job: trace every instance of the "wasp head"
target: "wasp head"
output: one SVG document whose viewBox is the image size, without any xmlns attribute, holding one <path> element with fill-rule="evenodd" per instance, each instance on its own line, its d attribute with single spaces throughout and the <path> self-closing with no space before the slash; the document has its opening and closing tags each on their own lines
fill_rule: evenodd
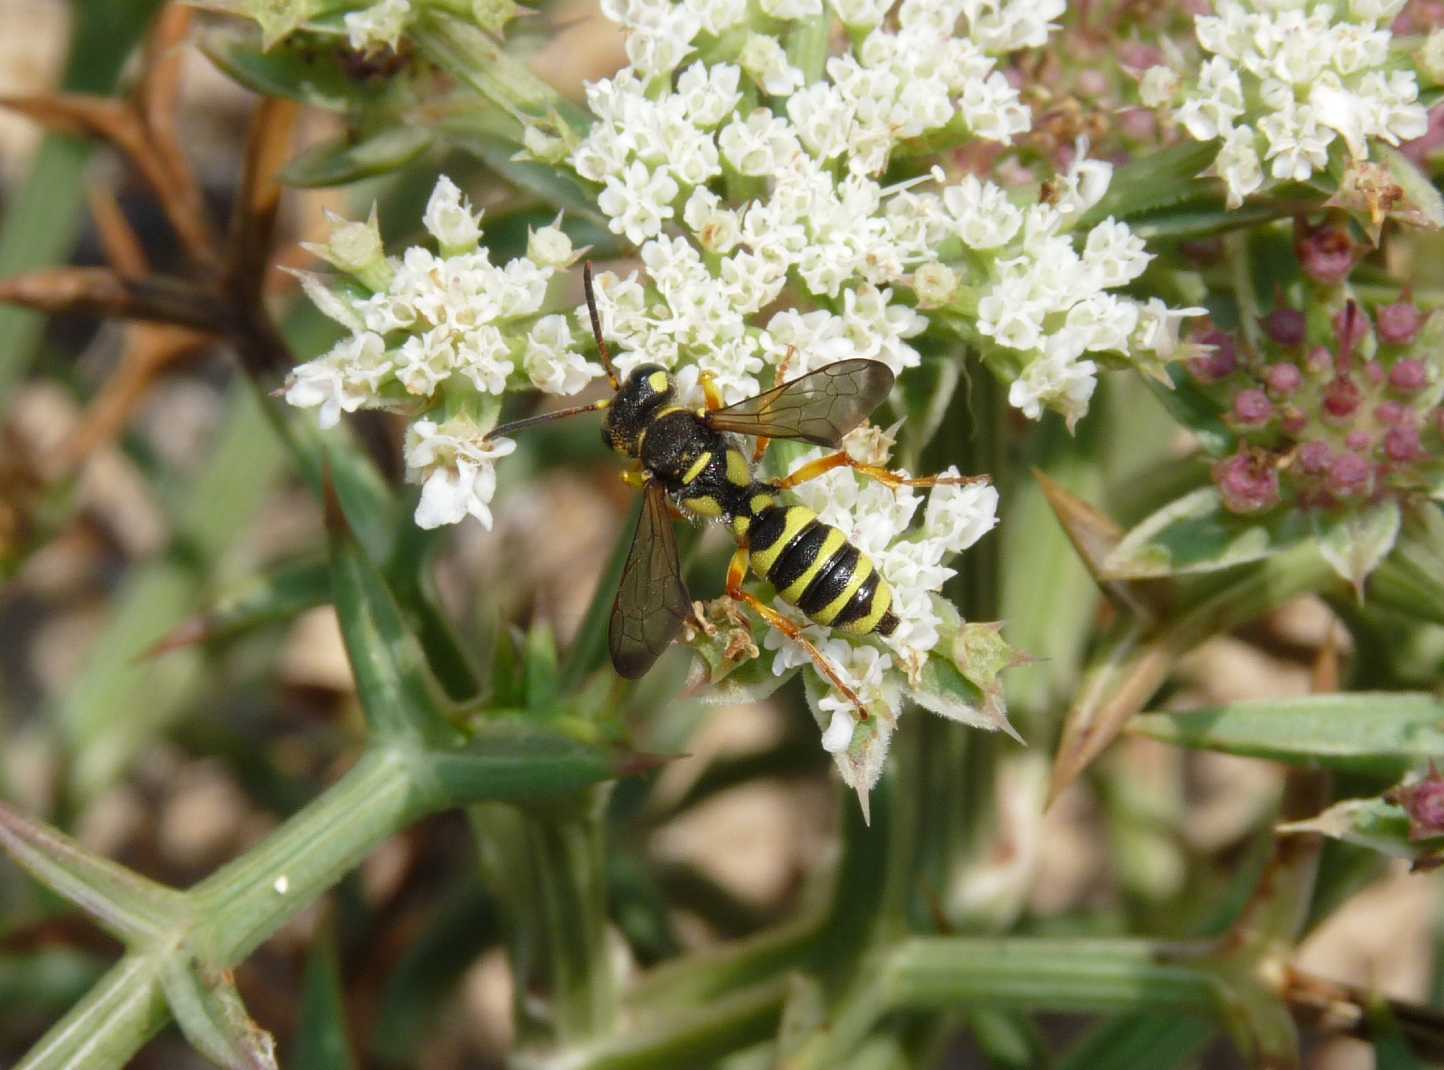
<svg viewBox="0 0 1444 1070">
<path fill-rule="evenodd" d="M 674 395 L 674 387 L 670 376 L 662 366 L 648 363 L 640 365 L 633 369 L 622 384 L 608 409 L 602 430 L 603 442 L 618 453 L 635 457 L 639 452 L 641 436 L 659 409 L 669 403 Z"/>
</svg>

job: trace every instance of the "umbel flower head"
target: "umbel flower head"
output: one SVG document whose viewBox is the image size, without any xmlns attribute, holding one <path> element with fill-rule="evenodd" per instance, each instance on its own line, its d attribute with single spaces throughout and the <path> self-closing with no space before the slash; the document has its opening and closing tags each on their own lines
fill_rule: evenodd
<svg viewBox="0 0 1444 1070">
<path fill-rule="evenodd" d="M 1404 6 L 1404 0 L 1345 0 L 1336 4 L 1309 0 L 1279 3 L 1262 0 L 1219 0 L 1212 13 L 1195 16 L 1195 34 L 1204 57 L 1199 67 L 1186 73 L 1160 66 L 1146 71 L 1140 85 L 1145 105 L 1166 108 L 1194 139 L 1221 142 L 1213 167 L 1226 186 L 1229 207 L 1237 207 L 1248 195 L 1279 181 L 1303 182 L 1340 160 L 1367 161 L 1372 139 L 1395 145 L 1423 136 L 1429 125 L 1415 73 L 1391 53 L 1391 22 Z"/>
<path fill-rule="evenodd" d="M 839 51 L 814 50 L 795 62 L 778 41 L 819 29 L 821 3 L 768 1 L 759 8 L 714 0 L 615 0 L 603 10 L 626 30 L 629 67 L 587 88 L 594 122 L 583 137 L 551 120 L 534 122 L 525 139 L 531 157 L 571 168 L 592 186 L 612 231 L 639 248 L 645 273 L 598 278 L 608 332 L 618 341 L 622 369 L 643 362 L 708 371 L 731 402 L 769 385 L 784 358 L 796 374 L 849 355 L 876 358 L 900 373 L 921 361 L 914 341 L 930 329 L 956 351 L 967 341 L 1010 387 L 1010 401 L 1034 419 L 1050 408 L 1074 422 L 1086 412 L 1101 358 L 1155 368 L 1175 355 L 1180 313 L 1116 293 L 1142 273 L 1151 259 L 1127 226 L 1110 219 L 1079 225 L 1106 191 L 1113 168 L 1080 152 L 1064 174 L 1048 176 L 1046 196 L 944 171 L 938 151 L 980 139 L 1005 146 L 1030 127 L 1030 114 L 1002 65 L 1009 54 L 1044 44 L 1063 3 L 906 0 L 897 6 L 853 0 L 837 5 Z"/>
</svg>

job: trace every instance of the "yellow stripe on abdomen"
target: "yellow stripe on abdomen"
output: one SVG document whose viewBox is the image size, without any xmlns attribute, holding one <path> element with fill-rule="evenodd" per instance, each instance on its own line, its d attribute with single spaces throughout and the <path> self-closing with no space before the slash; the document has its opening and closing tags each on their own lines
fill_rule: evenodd
<svg viewBox="0 0 1444 1070">
<path fill-rule="evenodd" d="M 779 530 L 775 523 L 766 523 L 770 518 L 766 512 L 755 521 L 750 535 L 749 562 L 752 571 L 760 578 L 767 579 L 769 571 L 782 552 L 803 529 L 816 518 L 816 514 L 804 506 L 791 506 L 786 508 L 785 516 Z M 759 538 L 766 538 L 766 542 L 759 542 Z M 776 529 L 776 536 L 771 535 Z"/>
<path fill-rule="evenodd" d="M 861 555 L 848 582 L 840 593 L 830 602 L 816 613 L 812 615 L 812 619 L 821 624 L 829 626 L 875 569 L 867 556 Z"/>
</svg>

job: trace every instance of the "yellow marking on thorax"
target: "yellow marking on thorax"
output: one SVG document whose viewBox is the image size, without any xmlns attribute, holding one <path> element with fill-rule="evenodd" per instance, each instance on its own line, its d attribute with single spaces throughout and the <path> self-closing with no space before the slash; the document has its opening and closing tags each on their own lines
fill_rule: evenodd
<svg viewBox="0 0 1444 1070">
<path fill-rule="evenodd" d="M 754 516 L 759 514 L 774 504 L 774 500 L 772 496 L 765 494 L 759 494 L 752 497 L 749 504 L 751 511 Z"/>
<path fill-rule="evenodd" d="M 752 478 L 751 471 L 746 459 L 741 452 L 734 449 L 728 449 L 726 456 L 726 477 L 731 484 L 740 487 L 750 486 Z"/>
<path fill-rule="evenodd" d="M 778 538 L 766 547 L 751 549 L 749 560 L 754 573 L 765 580 L 768 572 L 782 552 L 809 522 L 816 518 L 816 514 L 806 507 L 800 506 L 791 506 L 787 510 L 783 529 Z"/>
<path fill-rule="evenodd" d="M 683 499 L 682 504 L 689 510 L 701 516 L 709 518 L 716 518 L 721 516 L 723 512 L 722 504 L 709 494 L 696 497 Z"/>
<path fill-rule="evenodd" d="M 661 408 L 654 414 L 649 422 L 654 422 L 674 413 L 688 411 L 684 406 L 676 405 L 672 405 Z"/>
<path fill-rule="evenodd" d="M 828 626 L 847 605 L 854 595 L 875 569 L 867 556 L 860 556 L 852 575 L 841 593 L 818 612 L 811 615 L 812 620 Z"/>
<path fill-rule="evenodd" d="M 745 537 L 750 529 L 752 521 L 750 517 L 744 514 L 739 513 L 732 518 L 732 529 L 739 540 Z"/>
<path fill-rule="evenodd" d="M 654 391 L 658 393 L 665 392 L 669 384 L 667 372 L 659 371 L 651 374 L 648 378 L 648 382 Z"/>
<path fill-rule="evenodd" d="M 848 624 L 839 626 L 839 630 L 853 634 L 866 635 L 874 631 L 890 607 L 892 600 L 891 587 L 879 576 L 879 583 L 876 589 L 870 609 L 867 615 Z"/>
<path fill-rule="evenodd" d="M 790 605 L 794 605 L 824 566 L 828 564 L 837 553 L 847 545 L 845 537 L 837 528 L 830 528 L 822 545 L 813 561 L 803 573 L 788 587 L 778 592 L 781 599 Z"/>
<path fill-rule="evenodd" d="M 710 451 L 703 451 L 686 471 L 682 478 L 683 485 L 689 484 L 696 480 L 711 461 L 712 455 Z"/>
</svg>

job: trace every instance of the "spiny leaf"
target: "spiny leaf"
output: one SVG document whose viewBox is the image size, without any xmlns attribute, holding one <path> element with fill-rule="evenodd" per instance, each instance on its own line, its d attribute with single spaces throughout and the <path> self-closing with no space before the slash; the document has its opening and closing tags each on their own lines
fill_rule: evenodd
<svg viewBox="0 0 1444 1070">
<path fill-rule="evenodd" d="M 1293 510 L 1282 510 L 1264 519 L 1239 516 L 1225 510 L 1219 492 L 1212 486 L 1196 489 L 1159 509 L 1129 531 L 1102 563 L 1102 575 L 1110 579 L 1144 579 L 1217 571 L 1266 558 L 1301 540 L 1309 533 L 1306 525 Z"/>
<path fill-rule="evenodd" d="M 1369 848 L 1390 856 L 1409 859 L 1417 866 L 1428 868 L 1438 864 L 1444 848 L 1444 837 L 1421 839 L 1411 838 L 1411 823 L 1408 813 L 1400 806 L 1378 797 L 1344 800 L 1329 807 L 1313 818 L 1284 823 L 1278 826 L 1279 833 L 1316 833 Z"/>
<path fill-rule="evenodd" d="M 1050 802 L 1058 797 L 1115 739 L 1129 719 L 1142 709 L 1181 658 L 1208 637 L 1237 626 L 1299 594 L 1328 588 L 1333 572 L 1314 548 L 1306 543 L 1267 560 L 1242 568 L 1224 584 L 1192 589 L 1191 601 L 1183 601 L 1163 626 L 1156 629 L 1132 618 L 1118 622 L 1091 663 L 1080 691 L 1066 717 L 1063 734 L 1055 760 Z"/>
<path fill-rule="evenodd" d="M 339 186 L 401 169 L 425 153 L 434 140 L 431 132 L 422 126 L 398 125 L 390 127 L 359 141 L 340 139 L 316 145 L 291 161 L 280 174 L 280 179 L 288 185 L 305 188 Z"/>
<path fill-rule="evenodd" d="M 1124 220 L 1167 206 L 1198 198 L 1215 190 L 1218 180 L 1199 177 L 1217 153 L 1218 142 L 1185 140 L 1161 151 L 1143 154 L 1114 171 L 1106 193 L 1080 220 L 1078 226 L 1086 228 L 1109 217 Z"/>
<path fill-rule="evenodd" d="M 1312 518 L 1314 531 L 1320 551 L 1339 575 L 1354 588 L 1357 596 L 1362 600 L 1365 581 L 1392 549 L 1398 537 L 1401 524 L 1401 510 L 1398 501 L 1386 500 L 1356 511 L 1347 512 L 1338 516 L 1316 515 Z"/>
<path fill-rule="evenodd" d="M 378 97 L 378 91 L 350 78 L 342 67 L 334 50 L 284 44 L 266 51 L 259 47 L 259 35 L 227 26 L 202 35 L 198 41 L 200 49 L 221 71 L 242 85 L 265 97 L 282 97 L 327 110 L 344 111 L 364 105 Z"/>
<path fill-rule="evenodd" d="M 1388 692 L 1350 692 L 1285 699 L 1252 701 L 1186 712 L 1146 714 L 1130 721 L 1129 732 L 1176 745 L 1395 779 L 1432 758 L 1444 757 L 1444 703 L 1428 694 Z"/>
<path fill-rule="evenodd" d="M 21 867 L 52 891 L 80 909 L 119 940 L 132 945 L 147 945 L 184 924 L 189 912 L 183 894 L 153 882 L 124 867 L 89 852 L 73 840 L 50 826 L 29 819 L 0 803 L 0 844 Z"/>
<path fill-rule="evenodd" d="M 250 1019 L 232 980 L 227 976 L 207 977 L 197 964 L 180 957 L 172 957 L 165 962 L 160 973 L 160 981 L 177 1023 L 192 1046 L 209 1060 L 226 1070 L 278 1070 L 273 1037 Z"/>
<path fill-rule="evenodd" d="M 334 492 L 327 498 L 327 521 L 330 534 L 333 594 L 341 631 L 356 680 L 358 695 L 370 729 L 383 736 L 429 740 L 435 742 L 454 740 L 457 734 L 448 721 L 449 702 L 431 670 L 422 647 L 408 627 L 403 614 L 385 580 L 355 538 Z"/>
</svg>

